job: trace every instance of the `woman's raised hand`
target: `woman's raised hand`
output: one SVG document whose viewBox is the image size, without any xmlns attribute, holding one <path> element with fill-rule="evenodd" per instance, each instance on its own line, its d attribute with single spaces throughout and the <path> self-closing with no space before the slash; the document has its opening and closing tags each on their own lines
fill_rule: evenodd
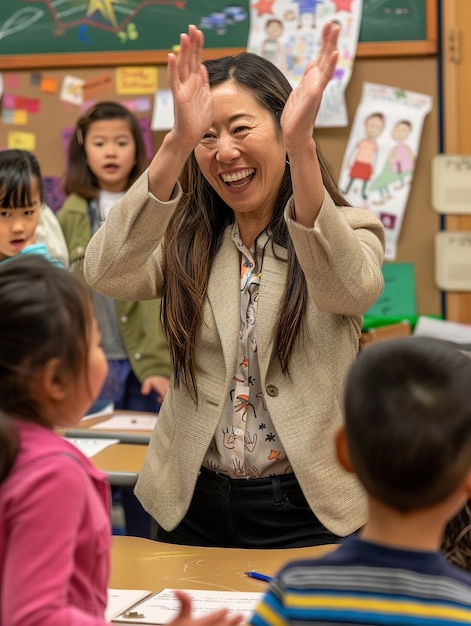
<svg viewBox="0 0 471 626">
<path fill-rule="evenodd" d="M 331 22 L 324 24 L 322 35 L 322 45 L 317 59 L 308 64 L 300 82 L 290 95 L 285 105 L 281 119 L 281 123 L 283 134 L 288 151 L 291 145 L 295 147 L 298 142 L 305 142 L 307 138 L 312 137 L 316 117 L 324 90 L 331 79 L 333 75 L 338 58 L 337 43 L 340 28 Z"/>
<path fill-rule="evenodd" d="M 172 133 L 179 141 L 193 149 L 204 134 L 210 128 L 212 121 L 212 101 L 207 71 L 202 62 L 202 50 L 204 42 L 204 35 L 195 25 L 189 25 L 188 34 L 183 33 L 180 37 L 180 49 L 178 54 L 170 53 L 168 57 L 168 80 L 173 95 L 174 109 L 174 124 Z"/>
</svg>

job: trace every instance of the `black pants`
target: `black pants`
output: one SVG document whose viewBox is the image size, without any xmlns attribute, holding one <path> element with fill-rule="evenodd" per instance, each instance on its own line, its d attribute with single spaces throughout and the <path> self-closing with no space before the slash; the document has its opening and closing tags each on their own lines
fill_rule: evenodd
<svg viewBox="0 0 471 626">
<path fill-rule="evenodd" d="M 322 525 L 310 509 L 294 474 L 275 476 L 258 479 L 232 479 L 220 474 L 202 468 L 187 515 L 173 531 L 167 532 L 153 521 L 152 538 L 167 543 L 220 547 L 265 548 L 283 548 L 308 546 L 337 543 L 340 538 L 332 533 Z"/>
</svg>

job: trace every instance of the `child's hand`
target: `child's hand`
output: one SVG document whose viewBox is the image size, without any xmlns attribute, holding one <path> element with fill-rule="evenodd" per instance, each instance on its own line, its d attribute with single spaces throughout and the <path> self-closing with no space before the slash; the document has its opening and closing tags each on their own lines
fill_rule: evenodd
<svg viewBox="0 0 471 626">
<path fill-rule="evenodd" d="M 239 614 L 229 614 L 229 609 L 221 609 L 203 617 L 199 618 L 195 618 L 191 617 L 191 612 L 192 608 L 191 599 L 186 593 L 180 590 L 173 590 L 180 602 L 180 612 L 179 616 L 170 622 L 170 626 L 236 626 L 243 622 L 243 616 Z"/>
</svg>

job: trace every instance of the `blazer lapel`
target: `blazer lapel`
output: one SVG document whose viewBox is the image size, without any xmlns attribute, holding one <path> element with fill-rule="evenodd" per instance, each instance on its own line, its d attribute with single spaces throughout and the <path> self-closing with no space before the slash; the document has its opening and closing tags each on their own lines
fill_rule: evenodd
<svg viewBox="0 0 471 626">
<path fill-rule="evenodd" d="M 260 371 L 264 376 L 267 371 L 274 348 L 276 322 L 280 311 L 281 301 L 285 286 L 287 266 L 287 250 L 276 246 L 277 257 L 274 256 L 271 241 L 266 246 L 263 263 L 262 274 L 257 311 L 256 331 L 257 335 L 257 348 Z"/>
<path fill-rule="evenodd" d="M 238 346 L 240 326 L 240 261 L 238 252 L 231 238 L 231 229 L 227 228 L 224 234 L 223 242 L 214 260 L 209 279 L 207 291 L 207 296 L 215 324 L 221 340 L 222 349 L 227 371 L 232 373 L 233 365 L 238 353 Z"/>
</svg>

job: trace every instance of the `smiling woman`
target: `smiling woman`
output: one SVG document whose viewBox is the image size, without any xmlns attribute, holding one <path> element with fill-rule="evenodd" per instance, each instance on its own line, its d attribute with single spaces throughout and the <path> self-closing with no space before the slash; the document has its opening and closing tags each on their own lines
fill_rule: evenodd
<svg viewBox="0 0 471 626">
<path fill-rule="evenodd" d="M 181 37 L 179 54 L 168 56 L 168 72 L 176 120 L 148 169 L 112 209 L 103 227 L 92 237 L 85 256 L 85 277 L 94 290 L 119 299 L 162 297 L 162 319 L 172 358 L 171 389 L 163 404 L 136 489 L 137 496 L 155 521 L 155 539 L 174 543 L 251 548 L 286 547 L 331 543 L 359 528 L 367 520 L 364 494 L 356 479 L 341 470 L 335 459 L 334 434 L 342 422 L 342 392 L 345 373 L 357 355 L 363 314 L 381 293 L 384 234 L 381 223 L 371 212 L 347 206 L 322 157 L 313 134 L 317 109 L 336 65 L 338 26 L 325 24 L 319 59 L 310 63 L 295 91 L 281 72 L 267 60 L 247 52 L 202 63 L 203 34 L 194 25 Z"/>
</svg>

